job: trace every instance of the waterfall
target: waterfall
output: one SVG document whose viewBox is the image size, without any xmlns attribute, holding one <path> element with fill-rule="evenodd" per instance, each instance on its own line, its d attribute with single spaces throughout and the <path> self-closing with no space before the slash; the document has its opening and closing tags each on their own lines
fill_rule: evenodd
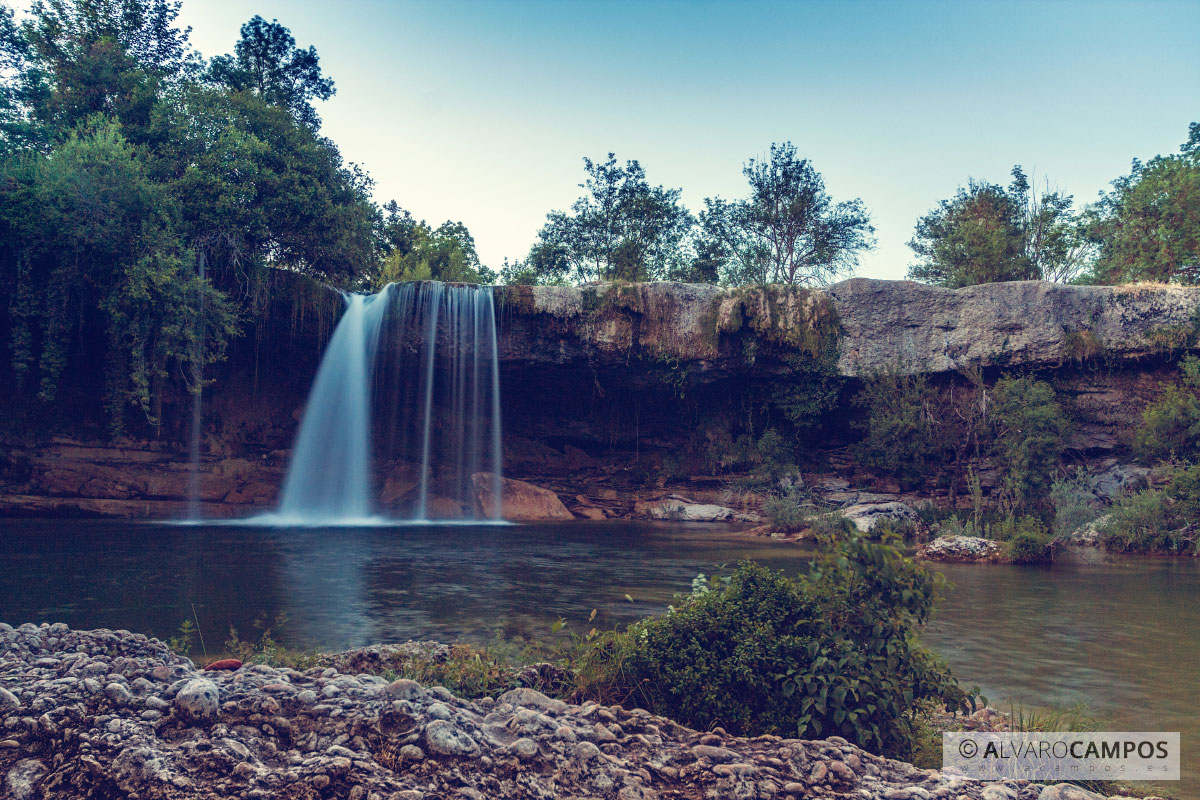
<svg viewBox="0 0 1200 800">
<path fill-rule="evenodd" d="M 405 510 L 414 521 L 458 517 L 479 518 L 476 475 L 486 473 L 491 497 L 500 498 L 502 485 L 501 418 L 497 331 L 492 287 L 421 282 L 397 285 L 386 339 L 395 352 L 380 368 L 385 375 L 380 390 L 392 414 L 385 452 L 397 463 L 418 468 L 414 496 Z M 489 518 L 500 520 L 499 503 L 493 503 Z"/>
<path fill-rule="evenodd" d="M 283 488 L 279 512 L 280 521 L 313 524 L 365 521 L 371 517 L 370 381 L 381 325 L 388 307 L 390 285 L 376 295 L 346 294 L 347 307 L 327 346 L 310 393 Z"/>
<path fill-rule="evenodd" d="M 259 518 L 266 524 L 376 524 L 389 521 L 380 515 L 379 488 L 399 487 L 382 505 L 409 521 L 481 517 L 476 497 L 484 484 L 493 499 L 502 497 L 501 415 L 498 346 L 492 287 L 426 282 L 391 284 L 376 295 L 347 294 L 346 309 L 326 348 L 311 389 L 285 480 L 278 513 Z M 374 466 L 383 466 L 401 479 L 374 480 Z M 493 501 L 487 517 L 500 521 L 500 503 Z"/>
</svg>

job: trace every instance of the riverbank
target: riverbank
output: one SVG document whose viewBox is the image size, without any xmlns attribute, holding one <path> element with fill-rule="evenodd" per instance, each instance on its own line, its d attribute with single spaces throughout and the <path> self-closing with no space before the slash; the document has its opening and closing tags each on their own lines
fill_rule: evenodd
<svg viewBox="0 0 1200 800">
<path fill-rule="evenodd" d="M 302 672 L 259 665 L 234 670 L 202 671 L 157 640 L 122 631 L 76 631 L 64 625 L 0 625 L 0 684 L 6 731 L 0 745 L 0 767 L 8 794 L 16 800 L 71 798 L 113 789 L 148 799 L 349 797 L 353 800 L 446 798 L 604 797 L 622 800 L 697 797 L 798 798 L 947 798 L 1045 800 L 1073 797 L 1062 789 L 1015 781 L 991 785 L 874 756 L 840 739 L 801 740 L 731 737 L 719 729 L 703 734 L 637 709 L 567 704 L 530 689 L 514 689 L 495 699 L 464 700 L 439 687 L 426 688 L 410 680 L 346 674 L 320 666 Z"/>
</svg>

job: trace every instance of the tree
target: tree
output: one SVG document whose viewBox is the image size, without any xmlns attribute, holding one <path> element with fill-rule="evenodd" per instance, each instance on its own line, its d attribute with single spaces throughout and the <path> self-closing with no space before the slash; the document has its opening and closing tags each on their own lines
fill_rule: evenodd
<svg viewBox="0 0 1200 800">
<path fill-rule="evenodd" d="M 353 168 L 344 164 L 336 146 L 293 118 L 290 112 L 250 93 L 190 85 L 159 107 L 153 135 L 161 142 L 154 165 L 156 177 L 167 185 L 180 214 L 177 225 L 191 248 L 204 257 L 219 287 L 243 293 L 267 267 L 286 268 L 347 286 L 373 265 L 378 257 L 375 226 L 378 212 L 369 201 L 369 182 Z"/>
<path fill-rule="evenodd" d="M 1200 122 L 1189 126 L 1189 136 L 1177 155 L 1157 156 L 1145 164 L 1135 159 L 1130 174 L 1113 181 L 1113 191 L 1101 195 L 1099 202 L 1089 208 L 1086 217 L 1088 235 L 1100 251 L 1094 270 L 1096 280 L 1109 283 L 1141 280 L 1200 284 Z"/>
<path fill-rule="evenodd" d="M 236 315 L 224 296 L 191 269 L 195 258 L 174 233 L 163 188 L 150 180 L 146 164 L 113 121 L 100 121 L 73 135 L 47 155 L 34 153 L 8 162 L 0 173 L 0 226 L 6 246 L 0 253 L 0 275 L 11 292 L 12 365 L 19 384 L 36 386 L 38 398 L 47 403 L 55 399 L 71 356 L 103 360 L 106 365 L 106 403 L 112 428 L 120 430 L 126 401 L 141 408 L 151 423 L 159 424 L 162 385 L 173 362 L 185 376 L 199 373 L 196 367 L 219 359 L 236 328 Z"/>
<path fill-rule="evenodd" d="M 918 221 L 913 239 L 907 244 L 921 260 L 909 267 L 909 278 L 951 288 L 991 282 L 1045 279 L 1066 282 L 1076 277 L 1086 262 L 1088 250 L 1072 208 L 1073 198 L 1051 189 L 1048 183 L 1039 195 L 1020 166 L 1013 167 L 1011 183 L 1008 187 L 970 180 L 966 188 L 960 188 L 953 199 L 941 201 L 938 207 Z"/>
<path fill-rule="evenodd" d="M 101 114 L 121 121 L 130 140 L 140 143 L 161 86 L 187 77 L 196 68 L 196 57 L 188 45 L 189 32 L 174 25 L 181 3 L 167 0 L 38 0 L 31 5 L 27 19 L 17 26 L 10 12 L 0 12 L 0 74 L 6 74 L 0 100 L 4 106 L 0 134 L 10 147 L 26 144 L 45 149 L 66 136 L 92 115 Z"/>
<path fill-rule="evenodd" d="M 377 287 L 393 282 L 416 280 L 433 280 L 470 283 L 494 283 L 497 274 L 480 263 L 473 238 L 463 223 L 447 221 L 435 230 L 424 221 L 417 222 L 410 213 L 392 201 L 387 204 L 381 232 L 385 254 L 380 267 L 372 282 Z"/>
<path fill-rule="evenodd" d="M 994 430 L 993 455 L 1005 478 L 1003 494 L 1010 511 L 1024 508 L 1028 504 L 1046 496 L 1050 489 L 1065 443 L 1068 423 L 1051 384 L 1030 378 L 1005 377 L 996 382 L 992 395 L 991 422 Z"/>
<path fill-rule="evenodd" d="M 752 159 L 742 169 L 750 185 L 750 198 L 742 201 L 726 201 L 719 198 L 706 199 L 701 218 L 703 233 L 699 249 L 708 261 L 717 263 L 724 279 L 731 284 L 823 284 L 853 269 L 860 253 L 874 246 L 874 230 L 860 198 L 835 204 L 826 191 L 823 179 L 807 159 L 799 159 L 791 142 L 771 145 L 767 161 Z"/>
<path fill-rule="evenodd" d="M 241 27 L 241 37 L 233 55 L 218 56 L 212 59 L 209 69 L 210 79 L 235 91 L 252 91 L 269 103 L 289 110 L 301 122 L 315 130 L 321 122 L 310 102 L 315 99 L 328 100 L 335 92 L 333 80 L 322 77 L 316 50 L 311 46 L 306 49 L 297 48 L 290 31 L 275 20 L 269 23 L 260 16 L 256 15 Z"/>
<path fill-rule="evenodd" d="M 644 170 L 636 160 L 627 161 L 622 168 L 612 152 L 604 162 L 583 158 L 588 177 L 580 186 L 587 191 L 566 211 L 551 211 L 527 260 L 524 275 L 535 274 L 541 282 L 605 280 L 650 280 L 677 279 L 689 269 L 685 244 L 694 224 L 693 216 L 679 202 L 680 190 L 649 186 Z"/>
</svg>

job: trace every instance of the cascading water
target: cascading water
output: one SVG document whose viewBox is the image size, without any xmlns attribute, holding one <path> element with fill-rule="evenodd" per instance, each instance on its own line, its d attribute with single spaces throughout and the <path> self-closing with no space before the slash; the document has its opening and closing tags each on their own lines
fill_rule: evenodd
<svg viewBox="0 0 1200 800">
<path fill-rule="evenodd" d="M 386 449 L 400 465 L 417 466 L 415 492 L 405 511 L 415 520 L 461 517 L 501 519 L 501 418 L 497 334 L 492 287 L 422 282 L 396 286 L 387 341 L 396 345 L 394 358 L 382 370 L 387 373 L 380 387 L 385 406 L 398 411 L 386 433 Z M 486 511 L 477 499 L 485 488 L 492 501 Z"/>
<path fill-rule="evenodd" d="M 496 321 L 491 287 L 419 282 L 390 285 L 376 295 L 346 294 L 347 307 L 325 351 L 310 394 L 284 484 L 279 512 L 259 519 L 266 524 L 344 525 L 387 522 L 376 514 L 381 506 L 415 522 L 450 518 L 501 519 L 501 416 Z M 389 471 L 381 504 L 373 474 L 377 463 Z M 486 492 L 487 506 L 479 498 Z"/>
<path fill-rule="evenodd" d="M 369 520 L 371 515 L 370 380 L 381 326 L 388 308 L 390 285 L 376 295 L 346 294 L 347 308 L 334 331 L 321 362 L 310 394 L 283 488 L 278 516 L 281 523 L 342 524 Z"/>
</svg>

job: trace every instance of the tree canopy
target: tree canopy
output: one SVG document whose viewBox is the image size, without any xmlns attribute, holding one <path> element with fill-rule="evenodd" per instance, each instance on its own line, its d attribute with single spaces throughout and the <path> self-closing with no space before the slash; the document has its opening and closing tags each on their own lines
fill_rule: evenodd
<svg viewBox="0 0 1200 800">
<path fill-rule="evenodd" d="M 579 186 L 586 191 L 567 211 L 554 211 L 550 213 L 527 260 L 527 272 L 548 283 L 597 280 L 668 280 L 680 277 L 687 268 L 686 243 L 694 223 L 693 217 L 679 200 L 681 190 L 649 185 L 640 162 L 632 159 L 621 166 L 610 152 L 605 161 L 597 162 L 585 157 L 583 161 L 587 179 Z"/>
<path fill-rule="evenodd" d="M 920 259 L 909 268 L 909 278 L 952 288 L 989 282 L 1046 279 L 1066 282 L 1076 277 L 1086 264 L 1087 251 L 1073 207 L 1072 197 L 1046 187 L 1040 194 L 1019 165 L 1014 167 L 1009 187 L 971 180 L 951 199 L 941 201 L 938 207 L 919 220 L 909 246 Z"/>
<path fill-rule="evenodd" d="M 796 148 L 790 142 L 771 145 L 767 160 L 751 159 L 742 170 L 750 184 L 750 196 L 741 202 L 707 198 L 705 211 L 701 215 L 703 252 L 729 284 L 824 284 L 853 270 L 860 254 L 874 245 L 874 229 L 860 198 L 835 204 L 825 189 L 824 180 L 808 159 L 798 158 Z"/>
<path fill-rule="evenodd" d="M 1113 191 L 1103 194 L 1086 216 L 1086 233 L 1100 250 L 1094 271 L 1097 281 L 1112 283 L 1142 280 L 1200 284 L 1200 123 L 1192 122 L 1189 128 L 1189 135 L 1177 154 L 1155 157 L 1145 164 L 1135 159 L 1130 174 L 1112 181 Z"/>
</svg>

